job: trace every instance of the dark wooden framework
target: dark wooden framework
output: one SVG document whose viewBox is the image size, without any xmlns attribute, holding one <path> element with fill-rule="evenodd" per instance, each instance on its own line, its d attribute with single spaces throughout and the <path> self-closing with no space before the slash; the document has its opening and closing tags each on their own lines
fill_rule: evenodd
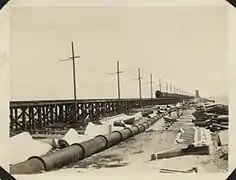
<svg viewBox="0 0 236 180">
<path fill-rule="evenodd" d="M 72 118 L 75 109 L 75 105 L 74 100 L 46 100 L 42 101 L 10 101 L 10 132 L 15 133 L 25 131 L 27 131 L 31 133 L 35 133 L 46 128 L 46 127 L 55 123 L 69 123 Z M 86 99 L 82 100 L 77 100 L 77 121 L 83 123 L 87 115 L 91 121 L 104 117 L 115 115 L 123 112 L 125 113 L 129 112 L 134 108 L 140 107 L 140 99 L 120 99 L 120 107 L 118 99 Z M 175 95 L 165 94 L 165 97 L 159 98 L 149 99 L 142 99 L 142 106 L 157 105 L 174 104 L 180 101 L 185 100 L 191 99 L 194 97 L 174 94 Z"/>
</svg>

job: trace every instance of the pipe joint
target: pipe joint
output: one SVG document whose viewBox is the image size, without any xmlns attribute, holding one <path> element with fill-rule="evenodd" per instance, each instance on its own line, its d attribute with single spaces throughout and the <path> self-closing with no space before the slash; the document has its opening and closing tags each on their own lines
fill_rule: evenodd
<svg viewBox="0 0 236 180">
<path fill-rule="evenodd" d="M 101 138 L 105 139 L 106 143 L 106 144 L 105 148 L 108 149 L 109 148 L 108 145 L 109 144 L 108 140 L 105 135 L 98 135 L 94 137 L 97 138 Z"/>
<path fill-rule="evenodd" d="M 80 156 L 79 159 L 84 159 L 86 156 L 86 151 L 84 147 L 82 147 L 84 146 L 79 143 L 75 143 L 70 146 L 78 146 L 82 149 L 83 153 L 83 156 Z"/>
</svg>

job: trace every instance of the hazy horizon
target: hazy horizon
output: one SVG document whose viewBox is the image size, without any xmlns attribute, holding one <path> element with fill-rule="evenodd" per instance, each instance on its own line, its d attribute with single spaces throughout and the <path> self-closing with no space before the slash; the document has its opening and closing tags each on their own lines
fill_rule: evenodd
<svg viewBox="0 0 236 180">
<path fill-rule="evenodd" d="M 141 73 L 144 78 L 142 86 L 143 97 L 150 97 L 149 82 L 150 72 L 156 82 L 160 78 L 181 89 L 193 93 L 195 89 L 199 89 L 201 95 L 207 97 L 228 94 L 227 9 L 223 7 L 106 7 L 29 7 L 13 8 L 11 15 L 11 100 L 61 99 L 73 98 L 72 79 L 72 62 L 57 62 L 71 56 L 71 40 L 75 46 L 75 54 L 82 57 L 76 61 L 78 98 L 117 98 L 116 85 L 116 76 L 107 74 L 116 71 L 116 61 L 120 61 L 120 67 L 124 72 L 121 76 L 121 97 L 138 97 L 138 82 L 134 80 L 137 76 L 137 68 L 141 67 Z M 153 86 L 154 90 L 158 89 L 157 84 Z"/>
</svg>

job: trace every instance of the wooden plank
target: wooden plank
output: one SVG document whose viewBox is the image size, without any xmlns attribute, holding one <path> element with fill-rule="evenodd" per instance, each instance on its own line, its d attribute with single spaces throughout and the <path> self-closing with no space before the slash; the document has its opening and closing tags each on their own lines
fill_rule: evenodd
<svg viewBox="0 0 236 180">
<path fill-rule="evenodd" d="M 182 149 L 184 148 L 175 148 L 171 149 L 161 152 L 157 153 L 157 159 L 169 158 L 181 156 L 190 155 L 209 155 L 210 151 L 209 153 L 209 146 L 205 145 L 197 147 L 195 147 L 192 145 L 188 146 L 189 147 Z"/>
</svg>

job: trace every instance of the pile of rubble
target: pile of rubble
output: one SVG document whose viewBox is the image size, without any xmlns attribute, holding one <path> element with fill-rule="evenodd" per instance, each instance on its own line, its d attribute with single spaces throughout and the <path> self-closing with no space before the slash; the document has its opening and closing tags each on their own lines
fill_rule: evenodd
<svg viewBox="0 0 236 180">
<path fill-rule="evenodd" d="M 196 110 L 193 114 L 194 118 L 193 123 L 197 126 L 203 127 L 210 130 L 215 140 L 215 149 L 216 147 L 215 155 L 219 157 L 218 161 L 222 160 L 226 162 L 228 161 L 228 129 L 229 123 L 228 106 L 214 103 L 215 104 L 200 105 L 195 108 Z"/>
<path fill-rule="evenodd" d="M 165 131 L 175 131 L 177 135 L 174 143 L 171 149 L 164 150 L 151 155 L 151 160 L 171 158 L 180 157 L 178 156 L 197 155 L 210 155 L 212 152 L 212 141 L 211 132 L 210 130 L 205 128 L 206 127 L 199 127 L 195 126 L 195 123 L 193 123 L 194 116 L 192 114 L 193 111 L 191 110 L 192 104 L 187 105 L 188 108 L 191 108 L 186 111 L 186 107 L 182 104 L 177 104 L 179 105 L 176 105 L 177 110 L 176 113 L 171 113 L 168 115 L 164 117 L 165 127 Z M 196 112 L 202 116 L 199 117 L 205 117 L 201 115 L 206 112 L 198 112 L 200 111 Z M 209 110 L 213 110 L 211 109 L 209 108 Z M 171 170 L 171 172 L 173 171 L 175 170 Z M 190 171 L 185 171 L 188 172 Z"/>
<path fill-rule="evenodd" d="M 204 127 L 208 129 L 213 132 L 220 130 L 228 129 L 228 124 L 229 120 L 228 115 L 228 107 L 224 105 L 218 104 L 212 104 L 208 105 L 204 105 L 206 106 L 201 105 L 196 107 L 196 111 L 192 115 L 196 118 L 192 121 L 195 125 L 196 126 Z"/>
<path fill-rule="evenodd" d="M 193 155 L 209 155 L 210 153 L 210 144 L 211 140 L 210 133 L 208 130 L 201 128 L 194 128 L 190 127 L 188 128 L 180 128 L 175 141 L 173 148 L 163 151 L 151 155 L 151 160 L 162 159 L 171 158 L 180 156 Z"/>
</svg>

